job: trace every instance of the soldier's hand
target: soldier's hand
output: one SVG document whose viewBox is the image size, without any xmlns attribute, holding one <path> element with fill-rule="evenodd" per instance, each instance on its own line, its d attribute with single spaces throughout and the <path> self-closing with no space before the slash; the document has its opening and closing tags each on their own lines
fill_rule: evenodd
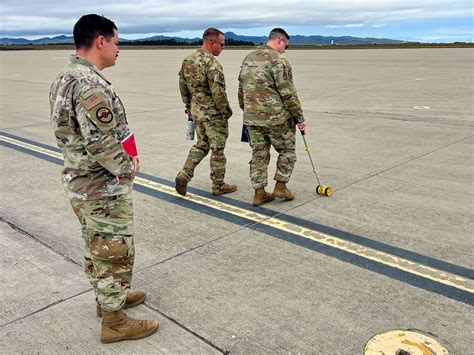
<svg viewBox="0 0 474 355">
<path fill-rule="evenodd" d="M 297 126 L 300 131 L 305 131 L 306 125 L 306 120 L 302 121 L 304 122 L 298 123 L 297 122 Z"/>
<path fill-rule="evenodd" d="M 139 160 L 138 157 L 134 156 L 133 159 L 134 161 L 134 165 L 135 167 L 131 175 L 131 178 L 133 178 L 138 175 L 140 168 Z"/>
</svg>

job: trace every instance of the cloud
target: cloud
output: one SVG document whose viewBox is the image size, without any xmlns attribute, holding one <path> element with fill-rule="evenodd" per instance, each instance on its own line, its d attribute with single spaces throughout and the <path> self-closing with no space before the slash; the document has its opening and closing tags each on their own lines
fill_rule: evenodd
<svg viewBox="0 0 474 355">
<path fill-rule="evenodd" d="M 349 28 L 360 27 L 364 27 L 365 25 L 366 24 L 358 23 L 360 24 L 356 24 L 338 25 L 330 25 L 324 26 L 327 28 Z"/>
<path fill-rule="evenodd" d="M 381 27 L 390 22 L 404 20 L 429 19 L 465 16 L 473 11 L 472 1 L 446 0 L 433 0 L 429 1 L 371 0 L 364 1 L 352 0 L 329 1 L 325 0 L 302 1 L 274 0 L 269 1 L 231 0 L 225 2 L 188 0 L 174 1 L 162 0 L 158 1 L 148 0 L 108 0 L 96 1 L 86 0 L 70 2 L 55 0 L 28 0 L 20 2 L 16 0 L 2 0 L 2 20 L 0 24 L 0 35 L 32 35 L 58 33 L 71 34 L 73 25 L 81 15 L 89 13 L 99 13 L 113 20 L 118 25 L 120 34 L 135 33 L 162 33 L 199 30 L 212 26 L 224 29 L 229 28 L 240 29 L 279 26 L 324 26 L 328 28 L 345 27 Z"/>
</svg>

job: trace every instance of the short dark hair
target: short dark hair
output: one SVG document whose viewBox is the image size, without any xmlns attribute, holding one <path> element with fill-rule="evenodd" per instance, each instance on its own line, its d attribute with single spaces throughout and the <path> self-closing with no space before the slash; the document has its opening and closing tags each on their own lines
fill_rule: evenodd
<svg viewBox="0 0 474 355">
<path fill-rule="evenodd" d="M 208 39 L 212 37 L 217 37 L 220 35 L 224 35 L 224 33 L 218 29 L 214 28 L 209 28 L 205 30 L 203 34 L 203 39 Z"/>
<path fill-rule="evenodd" d="M 102 35 L 108 40 L 114 36 L 114 30 L 118 30 L 114 22 L 106 18 L 106 17 L 94 14 L 89 14 L 81 17 L 77 22 L 74 27 L 73 31 L 74 41 L 76 49 L 84 48 L 87 49 L 91 48 L 93 42 L 98 36 Z"/>
<path fill-rule="evenodd" d="M 284 29 L 280 28 L 275 28 L 273 29 L 272 29 L 268 37 L 269 40 L 274 40 L 283 37 L 285 37 L 287 41 L 291 38 L 290 37 L 286 31 Z"/>
</svg>

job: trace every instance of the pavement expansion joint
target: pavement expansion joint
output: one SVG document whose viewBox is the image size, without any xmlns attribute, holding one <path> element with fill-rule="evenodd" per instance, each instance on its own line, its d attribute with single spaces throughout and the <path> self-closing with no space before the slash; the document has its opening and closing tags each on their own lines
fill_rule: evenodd
<svg viewBox="0 0 474 355">
<path fill-rule="evenodd" d="M 40 243 L 40 244 L 54 252 L 62 257 L 67 261 L 77 266 L 82 267 L 82 265 L 67 256 L 56 250 L 51 246 L 43 241 L 38 237 L 18 226 L 12 222 L 5 219 L 4 217 L 0 216 L 0 221 L 4 223 L 9 225 L 11 228 L 28 237 L 36 242 Z"/>
<path fill-rule="evenodd" d="M 31 84 L 35 84 L 50 85 L 50 83 L 46 82 L 33 81 L 17 79 L 1 79 L 1 81 L 11 81 L 15 82 Z"/>
<path fill-rule="evenodd" d="M 157 109 L 153 110 L 146 110 L 136 111 L 130 110 L 129 113 L 134 115 L 136 114 L 151 113 L 156 112 L 159 110 Z M 158 111 L 162 112 L 169 111 L 173 111 L 178 109 L 182 109 L 179 107 L 170 107 L 172 108 L 161 109 Z"/>
<path fill-rule="evenodd" d="M 198 334 L 179 322 L 175 319 L 167 315 L 161 311 L 145 303 L 143 305 L 150 309 L 158 313 L 191 334 L 223 354 L 229 354 L 229 352 L 220 348 L 211 341 Z M 39 309 L 4 324 L 0 324 L 0 328 L 2 328 L 18 321 L 22 320 L 39 313 L 57 305 L 86 293 L 92 291 L 92 287 L 86 290 L 73 295 L 67 298 L 58 300 Z M 55 250 L 50 246 L 42 241 L 37 237 L 14 224 L 3 217 L 0 217 L 0 221 L 10 226 L 11 228 L 41 244 L 56 253 L 60 255 L 70 262 L 74 263 L 76 265 L 81 266 L 73 260 Z M 161 264 L 207 245 L 229 236 L 238 231 L 234 231 L 225 235 L 182 252 L 159 262 L 137 271 L 137 273 L 156 265 Z M 240 230 L 245 228 L 245 227 L 238 229 Z"/>
<path fill-rule="evenodd" d="M 83 291 L 75 294 L 63 299 L 58 300 L 43 307 L 28 314 L 0 325 L 0 328 L 2 328 L 18 321 L 20 321 L 34 315 L 46 310 L 57 305 L 75 298 L 93 290 L 90 288 L 88 289 Z"/>
<path fill-rule="evenodd" d="M 174 255 L 160 261 L 152 264 L 137 271 L 137 273 L 138 273 L 156 266 L 162 264 L 163 264 L 169 261 L 180 257 L 188 253 L 199 249 L 206 246 L 214 243 L 217 241 L 221 240 L 241 231 L 249 227 L 249 225 L 247 225 L 240 228 L 229 233 L 214 239 L 201 244 L 178 253 Z M 255 224 L 257 223 L 252 223 Z"/>
<path fill-rule="evenodd" d="M 230 352 L 226 350 L 222 349 L 211 341 L 211 340 L 205 338 L 189 328 L 184 325 L 172 317 L 168 315 L 156 308 L 148 304 L 144 303 L 144 306 L 155 312 L 159 313 L 159 314 L 175 324 L 187 332 L 191 334 L 223 354 L 230 354 Z"/>
<path fill-rule="evenodd" d="M 324 111 L 324 113 L 333 116 L 354 117 L 354 115 L 360 115 L 367 119 L 381 119 L 397 121 L 413 122 L 422 123 L 433 124 L 437 124 L 445 126 L 466 127 L 473 127 L 474 125 L 472 121 L 461 119 L 451 120 L 447 121 L 445 117 L 426 116 L 422 117 L 410 114 L 401 114 L 386 112 L 368 111 L 354 110 L 348 111 Z"/>
<path fill-rule="evenodd" d="M 148 92 L 132 91 L 122 91 L 123 93 L 132 94 L 147 95 L 155 97 L 159 96 L 160 97 L 165 97 L 173 99 L 177 98 L 173 95 L 164 95 L 159 92 L 154 92 L 146 91 Z"/>
<path fill-rule="evenodd" d="M 208 215 L 236 224 L 243 228 L 247 228 L 262 232 L 268 235 L 338 259 L 423 289 L 473 306 L 474 282 L 473 271 L 467 268 L 363 237 L 264 208 L 256 208 L 244 202 L 224 197 L 215 198 L 207 192 L 192 188 L 186 196 L 179 195 L 174 188 L 174 183 L 145 173 L 141 173 L 135 178 L 134 189 L 138 192 Z M 0 145 L 32 155 L 55 164 L 62 165 L 62 155 L 58 149 L 50 146 L 0 131 Z M 422 154 L 346 186 L 344 188 L 442 149 L 468 139 L 474 136 L 471 135 Z"/>
<path fill-rule="evenodd" d="M 39 124 L 26 125 L 20 126 L 6 127 L 0 128 L 2 130 L 6 131 L 11 130 L 15 130 L 20 129 L 33 127 L 50 126 L 50 123 L 37 123 Z"/>
<path fill-rule="evenodd" d="M 426 156 L 461 142 L 470 138 L 474 137 L 474 135 L 470 135 L 460 139 L 437 148 L 430 151 L 409 159 L 405 161 L 384 169 L 372 173 L 364 178 L 360 179 L 334 190 L 334 192 L 339 191 L 369 179 L 383 174 L 389 171 Z"/>
</svg>

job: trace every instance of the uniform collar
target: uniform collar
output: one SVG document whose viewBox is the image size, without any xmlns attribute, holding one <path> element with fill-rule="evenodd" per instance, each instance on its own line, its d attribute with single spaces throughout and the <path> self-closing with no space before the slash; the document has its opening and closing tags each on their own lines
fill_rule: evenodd
<svg viewBox="0 0 474 355">
<path fill-rule="evenodd" d="M 73 54 L 72 56 L 71 54 L 70 60 L 72 64 L 77 64 L 82 65 L 88 67 L 92 70 L 104 80 L 109 84 L 111 84 L 111 82 L 107 80 L 100 70 L 92 63 L 86 59 L 77 55 Z"/>
<path fill-rule="evenodd" d="M 277 51 L 278 52 L 277 50 L 265 44 L 261 44 L 263 45 L 257 47 L 257 49 L 269 49 L 273 51 Z"/>
<path fill-rule="evenodd" d="M 201 48 L 198 48 L 197 51 L 201 53 L 205 53 L 203 54 L 209 55 L 213 57 L 214 55 L 212 53 L 208 52 Z"/>
</svg>

